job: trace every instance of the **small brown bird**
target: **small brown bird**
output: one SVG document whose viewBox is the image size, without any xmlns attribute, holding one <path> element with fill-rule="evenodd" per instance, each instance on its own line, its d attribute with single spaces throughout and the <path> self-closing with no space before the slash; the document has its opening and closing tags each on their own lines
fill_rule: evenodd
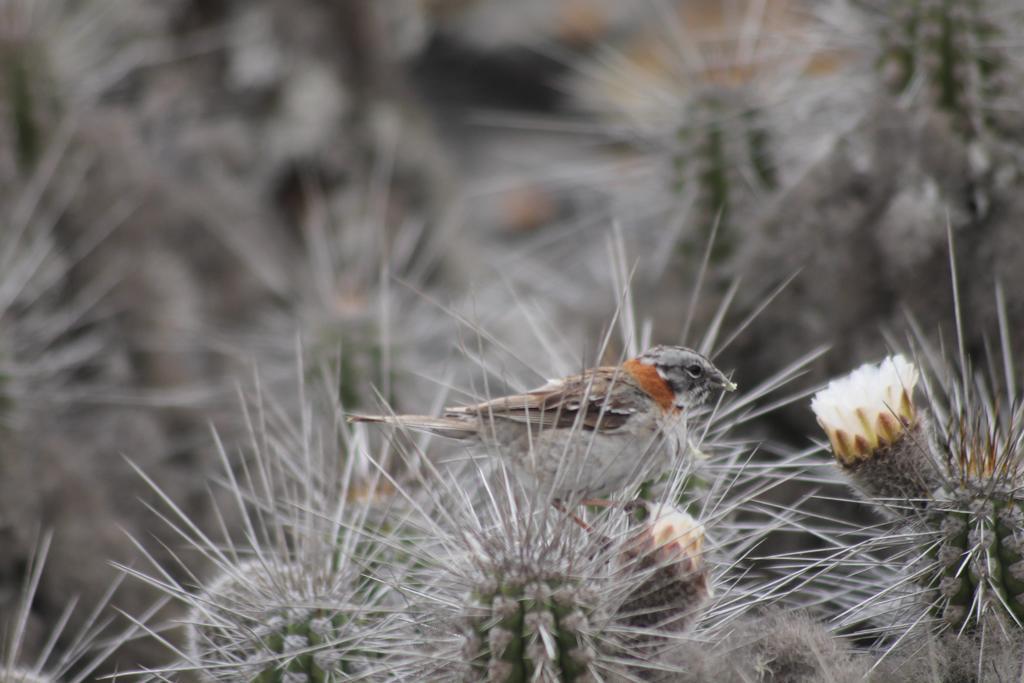
<svg viewBox="0 0 1024 683">
<path fill-rule="evenodd" d="M 703 403 L 713 389 L 735 390 L 736 386 L 703 355 L 685 347 L 659 345 L 618 366 L 595 367 L 580 374 L 556 380 L 527 393 L 502 397 L 475 405 L 446 408 L 443 416 L 399 415 L 352 415 L 348 421 L 386 423 L 478 444 L 511 460 L 518 469 L 534 479 L 536 484 L 548 488 L 554 498 L 566 500 L 573 496 L 604 496 L 622 488 L 658 463 L 657 453 L 665 454 L 664 441 L 676 438 L 685 443 L 678 427 L 685 424 L 686 411 Z"/>
</svg>

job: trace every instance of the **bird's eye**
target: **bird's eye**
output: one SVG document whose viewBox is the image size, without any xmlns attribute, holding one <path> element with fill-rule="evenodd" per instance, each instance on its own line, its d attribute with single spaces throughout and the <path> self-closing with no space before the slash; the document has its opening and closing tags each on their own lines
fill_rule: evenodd
<svg viewBox="0 0 1024 683">
<path fill-rule="evenodd" d="M 698 364 L 693 364 L 686 367 L 685 370 L 691 377 L 696 379 L 701 377 L 704 371 L 702 366 Z"/>
</svg>

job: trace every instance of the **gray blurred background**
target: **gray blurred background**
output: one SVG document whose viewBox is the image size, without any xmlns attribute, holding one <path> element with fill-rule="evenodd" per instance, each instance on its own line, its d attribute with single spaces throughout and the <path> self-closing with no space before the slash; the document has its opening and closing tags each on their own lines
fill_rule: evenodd
<svg viewBox="0 0 1024 683">
<path fill-rule="evenodd" d="M 750 387 L 822 344 L 831 347 L 790 389 L 805 391 L 906 339 L 912 319 L 929 338 L 954 341 L 949 236 L 953 237 L 967 349 L 979 356 L 999 335 L 995 289 L 1001 285 L 1014 349 L 1024 336 L 1024 196 L 1019 190 L 1021 49 L 937 83 L 919 45 L 901 49 L 899 3 L 650 0 L 0 0 L 0 621 L 13 613 L 39 531 L 51 528 L 55 538 L 25 633 L 26 658 L 40 649 L 72 595 L 91 605 L 118 575 L 110 563 L 142 562 L 131 536 L 168 561 L 178 539 L 147 507 L 155 496 L 127 462 L 135 463 L 201 525 L 211 525 L 209 476 L 218 468 L 210 426 L 230 445 L 243 434 L 239 398 L 259 375 L 264 390 L 288 406 L 299 355 L 309 368 L 332 363 L 347 409 L 374 407 L 377 390 L 399 410 L 434 406 L 446 381 L 465 389 L 473 373 L 462 346 L 476 347 L 481 328 L 510 382 L 524 384 L 618 356 L 620 341 L 597 359 L 601 336 L 613 322 L 622 287 L 608 245 L 619 239 L 639 328 L 655 343 L 696 342 L 726 301 L 725 330 L 741 329 L 715 360 Z M 747 428 L 776 452 L 806 448 L 818 434 L 802 399 Z M 109 666 L 159 665 L 166 653 L 140 640 L 121 648 Z M 129 580 L 112 601 L 129 614 L 142 614 L 156 598 L 149 586 Z M 688 335 L 683 331 L 698 280 L 702 282 Z"/>
</svg>

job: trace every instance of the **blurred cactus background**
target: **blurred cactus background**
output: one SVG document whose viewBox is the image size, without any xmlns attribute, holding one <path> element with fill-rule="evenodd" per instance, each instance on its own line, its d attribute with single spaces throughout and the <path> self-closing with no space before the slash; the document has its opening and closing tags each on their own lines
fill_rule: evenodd
<svg viewBox="0 0 1024 683">
<path fill-rule="evenodd" d="M 1024 114 L 1024 2 L 1007 0 L 0 0 L 0 683 L 85 680 L 334 681 L 1010 681 L 1024 678 Z M 603 501 L 551 501 L 492 453 L 401 429 L 348 424 L 349 413 L 438 413 L 443 407 L 526 390 L 593 365 L 615 364 L 655 344 L 687 344 L 708 356 L 740 386 L 687 418 L 685 437 L 668 443 L 670 465 Z"/>
</svg>

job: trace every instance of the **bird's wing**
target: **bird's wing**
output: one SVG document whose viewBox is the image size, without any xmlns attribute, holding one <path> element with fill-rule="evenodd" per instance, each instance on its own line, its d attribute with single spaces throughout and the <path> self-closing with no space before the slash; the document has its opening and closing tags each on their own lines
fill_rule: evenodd
<svg viewBox="0 0 1024 683">
<path fill-rule="evenodd" d="M 609 432 L 622 428 L 634 414 L 643 409 L 642 397 L 620 368 L 599 367 L 578 375 L 552 381 L 544 386 L 526 393 L 499 398 L 473 406 L 445 409 L 451 415 L 477 414 L 485 419 L 494 418 L 511 420 L 545 428 L 568 428 L 578 424 L 582 429 Z"/>
</svg>

